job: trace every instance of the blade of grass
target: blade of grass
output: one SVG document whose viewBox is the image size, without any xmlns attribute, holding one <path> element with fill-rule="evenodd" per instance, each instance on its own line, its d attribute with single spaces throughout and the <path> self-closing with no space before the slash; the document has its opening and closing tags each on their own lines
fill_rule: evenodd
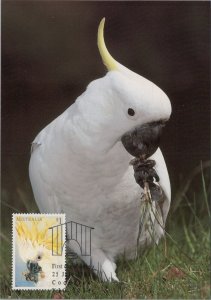
<svg viewBox="0 0 211 300">
<path fill-rule="evenodd" d="M 7 207 L 19 213 L 21 211 L 11 205 L 1 200 L 1 204 L 2 204 Z"/>
<path fill-rule="evenodd" d="M 182 217 L 183 222 L 183 226 L 186 239 L 187 243 L 189 247 L 193 254 L 194 252 L 195 254 L 195 249 L 192 242 L 190 237 L 188 231 L 184 218 L 184 214 Z"/>
<path fill-rule="evenodd" d="M 203 190 L 204 198 L 207 209 L 207 210 L 209 217 L 211 216 L 210 212 L 210 208 L 208 203 L 208 199 L 206 190 L 205 177 L 204 179 L 203 166 L 201 161 L 201 172 L 202 180 Z"/>
</svg>

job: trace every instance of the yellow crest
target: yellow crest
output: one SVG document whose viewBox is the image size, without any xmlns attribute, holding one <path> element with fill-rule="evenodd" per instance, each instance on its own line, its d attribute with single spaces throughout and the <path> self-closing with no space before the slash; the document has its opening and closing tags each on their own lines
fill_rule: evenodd
<svg viewBox="0 0 211 300">
<path fill-rule="evenodd" d="M 41 221 L 43 222 L 32 220 L 34 221 L 20 220 L 21 221 L 16 220 L 16 229 L 19 239 L 25 240 L 25 241 L 29 240 L 32 244 L 41 245 L 48 249 L 48 250 L 52 250 L 52 246 L 54 251 L 58 250 L 57 249 L 62 247 L 61 230 L 54 231 L 52 235 L 52 230 L 48 229 L 52 226 L 54 226 L 58 224 L 56 217 L 50 220 L 48 219 Z"/>
<path fill-rule="evenodd" d="M 110 54 L 107 49 L 106 44 L 105 46 L 104 35 L 104 30 L 105 18 L 103 18 L 100 23 L 98 29 L 98 37 L 97 42 L 99 51 L 103 61 L 104 65 L 107 67 L 108 71 L 115 70 L 119 69 L 118 68 L 118 63 Z"/>
</svg>

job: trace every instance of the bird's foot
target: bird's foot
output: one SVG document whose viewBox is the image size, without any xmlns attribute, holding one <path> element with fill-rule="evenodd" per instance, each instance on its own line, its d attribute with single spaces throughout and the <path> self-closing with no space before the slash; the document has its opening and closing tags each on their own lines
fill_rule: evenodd
<svg viewBox="0 0 211 300">
<path fill-rule="evenodd" d="M 133 165 L 134 171 L 134 176 L 137 183 L 138 184 L 144 189 L 145 182 L 147 182 L 148 183 L 152 198 L 153 201 L 155 199 L 158 200 L 162 197 L 162 190 L 159 184 L 158 185 L 159 180 L 159 176 L 158 176 L 156 171 L 154 168 L 155 164 L 155 160 L 143 160 L 139 158 L 136 158 L 131 161 L 131 165 Z"/>
<path fill-rule="evenodd" d="M 89 261 L 88 257 L 83 256 L 81 257 L 84 262 L 88 265 L 89 265 L 92 270 L 101 280 L 109 282 L 114 281 L 119 282 L 119 280 L 115 272 L 116 268 L 116 264 L 106 256 L 104 252 L 101 249 L 95 248 L 93 246 L 92 253 L 90 260 Z"/>
<path fill-rule="evenodd" d="M 115 274 L 116 264 L 107 259 L 106 259 L 102 265 L 102 280 L 105 281 L 110 281 L 108 282 L 114 281 L 119 282 L 119 279 L 117 277 L 116 272 Z"/>
</svg>

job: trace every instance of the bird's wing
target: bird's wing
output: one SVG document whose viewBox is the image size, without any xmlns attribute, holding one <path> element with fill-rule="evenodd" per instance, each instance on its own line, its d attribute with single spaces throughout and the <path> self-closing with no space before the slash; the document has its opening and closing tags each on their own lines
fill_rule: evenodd
<svg viewBox="0 0 211 300">
<path fill-rule="evenodd" d="M 155 168 L 158 175 L 160 179 L 159 183 L 164 193 L 164 201 L 162 205 L 162 210 L 164 222 L 165 224 L 166 217 L 167 217 L 170 206 L 171 198 L 171 189 L 169 177 L 168 172 L 164 158 L 160 148 L 158 148 L 156 152 L 151 156 L 151 159 L 154 159 L 156 162 Z"/>
<path fill-rule="evenodd" d="M 43 212 L 53 213 L 54 212 L 61 212 L 61 208 L 57 205 L 58 200 L 54 192 L 52 187 L 46 179 L 44 175 L 46 174 L 46 168 L 49 167 L 45 161 L 43 157 L 43 151 L 46 146 L 46 140 L 50 137 L 49 133 L 50 129 L 49 125 L 41 131 L 36 137 L 32 143 L 31 150 L 31 156 L 29 166 L 29 175 L 32 186 L 33 192 L 35 199 L 40 211 Z M 51 176 L 50 168 L 47 173 Z"/>
</svg>

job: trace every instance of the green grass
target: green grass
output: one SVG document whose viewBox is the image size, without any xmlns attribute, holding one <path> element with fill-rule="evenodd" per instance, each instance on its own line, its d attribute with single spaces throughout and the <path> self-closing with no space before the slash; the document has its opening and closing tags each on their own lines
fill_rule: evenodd
<svg viewBox="0 0 211 300">
<path fill-rule="evenodd" d="M 208 200 L 210 195 L 208 184 L 209 175 L 206 177 L 201 170 L 201 174 L 195 176 L 193 181 L 186 193 L 180 195 L 180 205 L 168 215 L 167 232 L 165 239 L 162 240 L 158 246 L 154 246 L 136 260 L 131 261 L 127 261 L 122 258 L 118 261 L 117 275 L 121 282 L 119 283 L 104 283 L 100 281 L 90 272 L 88 268 L 82 265 L 77 267 L 68 262 L 68 273 L 69 283 L 64 293 L 60 294 L 50 291 L 11 291 L 11 236 L 6 225 L 2 230 L 1 239 L 2 237 L 1 258 L 1 297 L 6 298 L 50 298 L 62 295 L 65 298 L 126 298 L 181 299 L 210 299 L 210 235 L 209 231 L 210 223 L 210 214 Z M 25 204 L 27 196 L 22 192 Z M 7 207 L 12 213 L 15 207 Z M 195 193 L 195 180 L 197 184 L 197 193 Z"/>
</svg>

